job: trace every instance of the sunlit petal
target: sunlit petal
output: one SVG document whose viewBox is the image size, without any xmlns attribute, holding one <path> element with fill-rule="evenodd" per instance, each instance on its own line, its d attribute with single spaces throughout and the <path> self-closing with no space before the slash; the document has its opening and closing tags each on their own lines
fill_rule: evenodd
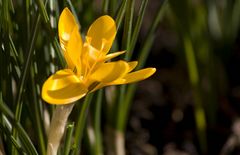
<svg viewBox="0 0 240 155">
<path fill-rule="evenodd" d="M 123 77 L 124 80 L 120 81 L 122 80 L 118 79 L 109 84 L 110 85 L 126 84 L 140 81 L 145 79 L 149 77 L 155 73 L 156 69 L 154 68 L 147 68 L 133 72 L 130 73 Z"/>
<path fill-rule="evenodd" d="M 130 71 L 134 70 L 138 63 L 137 61 L 130 61 L 132 62 L 128 62 L 129 68 L 128 72 L 132 72 Z"/>
<path fill-rule="evenodd" d="M 49 77 L 45 82 L 42 89 L 42 98 L 47 102 L 53 104 L 68 104 L 73 102 L 85 96 L 88 90 L 87 89 L 80 79 L 70 70 L 68 69 L 64 69 L 66 70 L 61 70 L 59 71 L 55 74 Z"/>
<path fill-rule="evenodd" d="M 116 35 L 116 26 L 115 22 L 111 17 L 106 15 L 99 18 L 91 25 L 85 37 L 84 45 L 79 31 L 79 26 L 74 17 L 68 8 L 65 8 L 60 16 L 58 27 L 60 44 L 67 63 L 67 69 L 61 70 L 48 78 L 43 85 L 41 94 L 43 99 L 50 104 L 69 104 L 83 97 L 87 94 L 106 86 L 124 84 L 135 82 L 146 79 L 152 75 L 157 70 L 154 68 L 148 68 L 133 72 L 132 72 L 136 67 L 138 63 L 137 61 L 127 62 L 125 61 L 105 62 L 126 52 L 125 51 L 121 51 L 109 54 L 107 54 L 109 51 Z"/>
<path fill-rule="evenodd" d="M 85 72 L 92 67 L 93 67 L 93 65 L 97 63 L 100 56 L 101 56 L 101 52 L 96 49 L 89 44 L 85 42 L 83 48 L 83 50 L 81 62 L 83 66 L 83 69 L 82 67 L 83 72 Z"/>
<path fill-rule="evenodd" d="M 129 69 L 127 62 L 123 61 L 116 61 L 118 62 L 114 62 L 104 63 L 97 69 L 96 70 L 91 76 L 91 78 L 97 81 L 99 81 L 105 83 L 111 82 L 117 79 L 122 77 L 126 74 Z"/>
<path fill-rule="evenodd" d="M 108 52 L 111 47 L 111 46 L 116 34 L 116 25 L 114 20 L 109 16 L 105 15 L 106 16 L 102 16 L 96 20 L 95 21 L 90 27 L 87 33 L 87 36 L 91 38 L 91 45 L 97 49 L 101 51 L 105 54 Z"/>
<path fill-rule="evenodd" d="M 64 52 L 66 50 L 66 46 L 70 38 L 70 36 L 75 26 L 78 25 L 76 22 L 74 17 L 68 8 L 65 8 L 62 12 L 59 19 L 58 28 L 58 32 L 59 36 L 60 44 Z"/>
<path fill-rule="evenodd" d="M 119 51 L 121 52 L 116 52 L 109 54 L 108 54 L 104 57 L 103 57 L 102 61 L 106 61 L 114 58 L 120 55 L 125 53 L 127 51 Z"/>
<path fill-rule="evenodd" d="M 82 71 L 81 70 L 80 57 L 82 49 L 82 40 L 78 29 L 78 25 L 77 27 L 76 25 L 71 34 L 71 35 L 70 39 L 68 43 L 66 52 L 68 55 L 71 62 L 68 62 L 68 59 L 66 59 L 69 67 L 70 68 L 73 70 L 76 66 L 78 72 Z"/>
</svg>

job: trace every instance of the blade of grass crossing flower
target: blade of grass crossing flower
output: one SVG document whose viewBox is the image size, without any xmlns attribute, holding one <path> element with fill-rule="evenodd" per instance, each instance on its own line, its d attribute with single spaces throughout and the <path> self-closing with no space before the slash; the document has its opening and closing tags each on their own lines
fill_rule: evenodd
<svg viewBox="0 0 240 155">
<path fill-rule="evenodd" d="M 131 15 L 134 10 L 133 5 L 134 7 L 134 2 L 128 4 L 128 8 L 127 13 L 129 10 L 129 14 L 126 14 L 126 16 L 129 16 L 124 18 L 129 18 L 130 22 L 127 24 L 127 19 L 124 24 L 130 25 L 125 28 L 130 27 L 128 29 L 129 33 L 125 39 L 126 40 L 125 45 L 128 51 L 126 54 L 126 55 L 125 59 L 130 60 L 131 56 L 131 51 L 132 53 L 133 48 L 130 47 L 134 47 L 137 39 L 145 12 L 148 1 L 149 0 L 143 0 L 140 7 L 139 16 L 137 20 L 137 23 L 134 29 L 134 31 L 131 39 L 131 29 L 133 17 L 131 17 Z M 119 105 L 118 112 L 117 124 L 116 128 L 120 131 L 124 132 L 124 124 L 126 124 L 126 120 L 128 112 L 126 112 L 126 109 L 130 109 L 128 107 L 131 105 L 127 104 L 126 103 L 124 97 L 124 96 L 129 93 L 125 93 L 126 91 L 126 87 L 125 85 L 121 86 L 120 91 Z M 134 41 L 135 39 L 135 43 Z"/>
<path fill-rule="evenodd" d="M 124 29 L 122 43 L 122 49 L 126 49 L 127 51 L 127 53 L 129 53 L 130 44 L 132 32 L 132 26 L 133 20 L 134 8 L 135 0 L 129 0 L 127 3 L 127 8 L 125 16 L 124 25 Z M 116 129 L 119 129 L 121 125 L 122 110 L 125 108 L 121 107 L 125 105 L 123 104 L 126 91 L 126 85 L 121 85 L 120 88 L 118 102 L 116 110 L 117 116 L 116 125 Z M 125 60 L 129 60 L 129 55 L 130 54 L 125 54 Z"/>
<path fill-rule="evenodd" d="M 35 127 L 37 128 L 33 128 L 36 130 L 37 134 L 37 138 L 39 146 L 40 154 L 45 155 L 46 153 L 46 142 L 44 131 L 43 122 L 41 119 L 40 105 L 37 94 L 35 78 L 34 73 L 34 69 L 32 64 L 30 70 L 30 71 L 32 92 L 33 100 L 34 117 L 35 122 L 32 123 L 37 126 Z"/>
<path fill-rule="evenodd" d="M 34 49 L 34 47 L 39 30 L 40 20 L 40 15 L 38 15 L 38 16 L 35 23 L 31 39 L 31 42 L 28 51 L 26 60 L 24 65 L 23 72 L 21 75 L 20 82 L 17 95 L 16 102 L 15 106 L 16 104 L 15 118 L 17 122 L 19 122 L 21 117 L 22 107 L 22 98 L 24 91 L 25 84 L 28 76 L 29 70 L 31 63 L 32 58 Z M 14 138 L 17 138 L 17 131 L 14 127 L 13 129 L 13 134 Z M 13 155 L 15 154 L 15 150 L 13 147 L 12 152 Z"/>
<path fill-rule="evenodd" d="M 143 0 L 140 7 L 138 18 L 136 23 L 136 27 L 135 25 L 133 33 L 132 35 L 131 44 L 129 48 L 129 50 L 127 54 L 127 58 L 130 59 L 131 59 L 134 48 L 136 44 L 137 39 L 140 31 L 140 29 L 142 25 L 143 18 L 145 14 L 146 9 L 148 2 L 148 0 Z"/>
<path fill-rule="evenodd" d="M 145 41 L 141 49 L 139 56 L 139 62 L 137 67 L 135 68 L 138 70 L 142 68 L 145 64 L 147 58 L 151 48 L 154 42 L 155 35 L 154 34 L 159 24 L 168 5 L 167 4 L 167 0 L 165 0 L 160 7 L 152 23 Z M 119 125 L 118 129 L 121 131 L 124 131 L 126 127 L 126 121 L 131 103 L 135 93 L 137 84 L 132 84 L 128 86 L 126 95 L 125 100 L 123 103 L 124 104 L 122 107 L 122 112 L 121 120 L 119 120 Z"/>
<path fill-rule="evenodd" d="M 66 155 L 70 155 L 69 154 L 71 148 L 72 134 L 73 136 L 74 123 L 70 123 L 67 125 L 66 136 L 64 146 L 64 153 L 62 154 Z"/>
<path fill-rule="evenodd" d="M 77 117 L 77 122 L 75 131 L 74 142 L 73 154 L 78 155 L 80 153 L 82 137 L 83 137 L 83 132 L 85 127 L 86 121 L 87 116 L 89 107 L 93 96 L 93 93 L 89 94 L 85 97 L 85 98 L 80 111 L 79 114 L 78 119 Z"/>
<path fill-rule="evenodd" d="M 122 22 L 125 12 L 127 4 L 127 1 L 129 0 L 123 0 L 121 4 L 119 10 L 118 8 L 117 15 L 115 17 L 116 21 L 115 19 L 116 23 L 116 26 L 117 30 L 118 30 Z"/>
</svg>

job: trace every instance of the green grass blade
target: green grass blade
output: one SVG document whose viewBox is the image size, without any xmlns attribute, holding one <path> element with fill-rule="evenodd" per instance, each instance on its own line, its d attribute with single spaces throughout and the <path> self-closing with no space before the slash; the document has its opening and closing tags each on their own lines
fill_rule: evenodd
<svg viewBox="0 0 240 155">
<path fill-rule="evenodd" d="M 137 65 L 136 70 L 143 68 L 144 64 L 145 65 L 147 57 L 148 57 L 150 50 L 154 42 L 155 37 L 155 33 L 158 26 L 165 12 L 168 7 L 168 0 L 165 0 L 162 4 L 158 10 L 158 11 L 153 21 L 147 34 L 148 34 L 142 47 L 140 53 L 138 60 L 138 67 Z"/>
<path fill-rule="evenodd" d="M 93 119 L 94 125 L 93 127 L 94 129 L 96 139 L 95 152 L 96 150 L 95 155 L 103 155 L 102 137 L 101 126 L 101 112 L 103 97 L 103 89 L 102 89 L 97 92 L 97 100 L 95 105 L 94 106 L 94 112 L 93 116 L 94 120 Z"/>
<path fill-rule="evenodd" d="M 116 13 L 116 9 L 119 1 L 117 0 L 110 0 L 109 3 L 109 9 L 108 13 L 112 16 Z"/>
<path fill-rule="evenodd" d="M 104 14 L 108 14 L 109 2 L 109 0 L 103 0 L 102 5 L 102 13 Z"/>
<path fill-rule="evenodd" d="M 234 6 L 232 12 L 232 33 L 233 35 L 237 35 L 239 33 L 237 33 L 239 29 L 240 21 L 240 17 L 239 19 L 240 13 L 240 0 L 236 0 L 234 4 Z"/>
<path fill-rule="evenodd" d="M 36 130 L 37 134 L 37 138 L 39 146 L 40 153 L 41 155 L 45 155 L 46 153 L 46 134 L 44 133 L 43 120 L 41 118 L 40 105 L 37 94 L 36 81 L 35 83 L 34 69 L 32 64 L 30 70 L 31 83 L 31 87 L 33 99 L 33 103 L 34 119 L 35 121 L 33 123 L 36 128 L 33 128 Z"/>
<path fill-rule="evenodd" d="M 207 149 L 207 145 L 206 128 L 206 119 L 205 112 L 203 106 L 202 97 L 201 93 L 198 69 L 197 65 L 196 58 L 193 48 L 192 41 L 191 43 L 190 37 L 185 35 L 183 39 L 183 41 L 185 52 L 187 63 L 190 81 L 190 83 L 193 89 L 195 105 L 194 109 L 195 111 L 194 112 L 197 130 L 198 137 L 200 148 L 202 152 L 202 153 L 206 153 Z"/>
<path fill-rule="evenodd" d="M 132 28 L 133 20 L 134 8 L 135 0 L 129 0 L 127 3 L 126 16 L 125 14 L 124 27 L 122 43 L 122 50 L 127 50 L 127 53 L 125 55 L 125 60 L 129 60 L 128 54 L 129 52 L 130 45 L 132 34 Z"/>
<path fill-rule="evenodd" d="M 31 143 L 31 139 L 28 136 L 26 132 L 21 125 L 21 124 L 14 119 L 14 115 L 12 111 L 8 108 L 6 104 L 3 101 L 1 96 L 0 101 L 0 110 L 6 117 L 10 119 L 10 121 L 14 127 L 15 127 L 19 134 L 19 137 L 26 150 L 27 153 L 33 155 L 38 155 L 38 154 L 32 142 Z"/>
<path fill-rule="evenodd" d="M 122 22 L 125 12 L 127 4 L 127 1 L 129 0 L 123 0 L 118 11 L 116 12 L 118 12 L 116 16 L 115 17 L 116 21 L 115 19 L 116 22 L 116 24 L 117 30 L 118 30 Z"/>
<path fill-rule="evenodd" d="M 19 87 L 16 100 L 16 104 L 15 119 L 18 122 L 20 122 L 21 114 L 22 110 L 22 106 L 23 102 L 22 103 L 22 98 L 24 91 L 25 84 L 28 76 L 29 70 L 31 63 L 32 58 L 34 49 L 34 47 L 39 30 L 40 20 L 40 15 L 38 15 L 38 17 L 35 23 L 31 39 L 31 42 L 27 53 L 27 57 L 24 66 L 23 71 L 21 75 Z M 13 134 L 14 138 L 17 138 L 17 131 L 14 127 L 13 129 Z M 15 154 L 14 152 L 15 152 L 13 147 L 12 153 Z"/>
<path fill-rule="evenodd" d="M 21 154 L 25 154 L 22 152 L 24 152 L 20 145 L 17 141 L 12 135 L 11 137 L 11 133 L 10 135 L 1 123 L 0 125 L 0 129 L 4 134 L 5 137 L 6 135 L 6 139 L 9 140 L 14 147 L 17 151 L 17 153 Z"/>
<path fill-rule="evenodd" d="M 2 122 L 0 123 L 0 127 L 1 131 L 5 134 L 7 140 L 9 140 L 15 148 L 19 154 L 26 154 L 24 148 L 22 148 L 20 143 L 11 135 L 11 126 L 7 125 L 9 123 L 6 122 L 9 122 L 5 115 L 3 115 L 2 118 Z M 6 125 L 4 125 L 5 123 Z"/>
<path fill-rule="evenodd" d="M 19 57 L 18 53 L 14 44 L 11 36 L 9 34 L 9 42 L 11 50 L 10 49 L 11 55 L 13 58 L 16 65 L 16 66 L 20 67 L 21 65 L 19 58 Z"/>
<path fill-rule="evenodd" d="M 126 49 L 127 51 L 127 53 L 125 55 L 125 60 L 129 60 L 129 50 L 131 38 L 132 32 L 132 26 L 133 20 L 134 8 L 135 0 L 129 0 L 127 3 L 127 7 L 125 16 L 124 25 L 123 35 L 122 44 L 122 49 Z M 125 108 L 121 107 L 125 105 L 123 104 L 126 90 L 126 85 L 122 85 L 120 88 L 118 100 L 118 104 L 116 104 L 117 108 L 115 108 L 116 110 L 116 118 L 117 116 L 116 123 L 116 129 L 120 129 L 121 123 L 122 111 Z"/>
<path fill-rule="evenodd" d="M 145 14 L 146 9 L 148 2 L 148 0 L 143 0 L 140 7 L 138 18 L 136 24 L 135 28 L 134 26 L 134 31 L 132 37 L 131 44 L 129 48 L 129 50 L 127 54 L 127 57 L 130 59 L 132 56 L 133 51 L 137 41 L 137 39 L 139 35 L 140 29 L 142 25 L 143 18 Z"/>
<path fill-rule="evenodd" d="M 75 155 L 78 155 L 80 151 L 81 147 L 81 143 L 82 139 L 87 117 L 88 111 L 93 95 L 93 93 L 89 94 L 85 97 L 85 98 L 78 116 L 77 121 L 75 132 L 74 141 L 74 151 L 73 151 Z"/>
<path fill-rule="evenodd" d="M 81 27 L 81 25 L 78 19 L 78 17 L 74 7 L 71 1 L 72 0 L 66 0 L 69 7 L 70 7 L 71 11 L 73 14 L 79 26 Z"/>
<path fill-rule="evenodd" d="M 64 58 L 63 57 L 61 50 L 61 48 L 59 44 L 58 40 L 55 36 L 54 32 L 51 26 L 47 12 L 43 4 L 42 0 L 37 0 L 38 9 L 39 8 L 41 9 L 39 10 L 42 16 L 44 16 L 44 20 L 45 24 L 44 26 L 46 26 L 48 32 L 51 40 L 49 41 L 51 41 L 58 57 L 58 59 L 60 62 L 61 67 L 65 67 L 66 63 Z M 46 4 L 47 0 L 45 2 Z"/>
<path fill-rule="evenodd" d="M 73 132 L 74 127 L 74 123 L 70 123 L 67 125 L 66 136 L 64 146 L 64 150 L 63 154 L 65 155 L 69 155 L 69 153 L 71 149 L 71 144 Z"/>
<path fill-rule="evenodd" d="M 158 24 L 159 24 L 168 5 L 167 6 L 167 2 L 169 1 L 165 0 L 161 6 L 160 7 L 152 23 L 145 41 L 141 49 L 139 57 L 139 62 L 137 68 L 136 66 L 136 70 L 141 69 L 145 64 L 147 58 L 149 54 L 151 48 L 154 42 L 155 36 L 154 34 L 157 28 Z M 128 115 L 130 106 L 135 93 L 137 84 L 132 84 L 128 86 L 126 95 L 125 100 L 123 103 L 125 105 L 121 106 L 123 107 L 119 123 L 120 124 L 118 128 L 120 131 L 124 131 L 126 127 L 126 122 Z"/>
</svg>

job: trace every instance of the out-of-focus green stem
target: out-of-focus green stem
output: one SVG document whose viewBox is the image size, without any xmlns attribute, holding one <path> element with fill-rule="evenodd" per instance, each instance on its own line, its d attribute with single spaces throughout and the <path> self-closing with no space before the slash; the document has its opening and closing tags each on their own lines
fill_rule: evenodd
<svg viewBox="0 0 240 155">
<path fill-rule="evenodd" d="M 91 93 L 86 96 L 81 108 L 81 110 L 80 110 L 78 118 L 77 117 L 78 122 L 77 122 L 75 130 L 74 143 L 72 154 L 79 155 L 80 153 L 82 137 L 83 137 L 83 132 L 85 127 L 87 115 L 88 113 L 88 109 L 90 105 L 92 99 L 93 93 Z"/>
<path fill-rule="evenodd" d="M 37 4 L 40 12 L 43 17 L 43 19 L 45 23 L 45 25 L 50 35 L 49 35 L 51 38 L 53 45 L 53 46 L 55 50 L 57 55 L 60 62 L 60 65 L 63 67 L 65 67 L 66 63 L 64 58 L 63 57 L 61 50 L 61 48 L 59 44 L 58 40 L 55 36 L 52 27 L 51 29 L 51 24 L 46 10 L 45 8 L 42 0 L 37 0 Z M 45 2 L 46 4 L 47 0 Z"/>
<path fill-rule="evenodd" d="M 42 119 L 41 118 L 40 105 L 37 94 L 35 78 L 34 73 L 33 65 L 31 65 L 30 72 L 31 79 L 31 83 L 33 99 L 33 104 L 34 110 L 33 108 L 34 114 L 34 120 L 35 118 L 34 126 L 36 123 L 36 128 L 34 128 L 37 132 L 37 139 L 39 143 L 39 147 L 40 153 L 41 155 L 45 155 L 46 153 L 45 140 L 46 142 L 45 137 L 43 123 Z"/>
<path fill-rule="evenodd" d="M 232 34 L 234 38 L 235 38 L 238 33 L 237 33 L 239 28 L 240 22 L 240 17 L 239 19 L 240 13 L 240 0 L 236 0 L 234 4 L 234 6 L 232 12 Z"/>
<path fill-rule="evenodd" d="M 198 137 L 202 153 L 206 153 L 207 148 L 206 129 L 206 121 L 204 109 L 202 103 L 201 88 L 200 90 L 199 83 L 199 76 L 196 59 L 192 43 L 189 37 L 190 36 L 185 35 L 183 39 L 184 46 L 186 58 L 188 69 L 190 81 L 191 85 L 193 89 L 193 92 L 195 104 L 195 111 L 194 113 L 196 122 L 197 130 Z"/>
<path fill-rule="evenodd" d="M 64 155 L 69 155 L 69 154 L 71 147 L 72 136 L 74 127 L 74 123 L 71 123 L 67 125 L 66 136 L 64 146 L 64 151 L 63 149 L 64 154 L 63 152 Z"/>
<path fill-rule="evenodd" d="M 122 130 L 118 130 L 121 122 L 122 109 L 123 111 L 124 109 L 125 108 L 121 107 L 125 105 L 123 104 L 126 91 L 126 85 L 124 85 L 120 87 L 120 90 L 118 96 L 118 102 L 115 109 L 116 111 L 116 122 L 115 127 L 114 127 L 116 131 L 114 131 L 114 136 L 109 138 L 113 138 L 114 144 L 114 153 L 117 155 L 125 155 L 125 135 Z M 131 41 L 132 32 L 133 16 L 134 12 L 134 8 L 135 0 L 128 0 L 127 2 L 124 24 L 123 36 L 122 41 L 122 49 L 125 50 L 126 48 L 127 53 L 131 52 L 129 50 L 129 49 Z M 125 54 L 125 60 L 129 60 L 129 55 L 130 54 Z M 116 136 L 118 135 L 121 135 L 121 137 Z"/>
<path fill-rule="evenodd" d="M 71 11 L 73 14 L 75 18 L 75 19 L 77 22 L 80 28 L 81 28 L 80 22 L 79 22 L 77 14 L 75 9 L 74 8 L 73 4 L 72 4 L 71 0 L 67 0 L 67 4 L 70 6 L 71 10 Z"/>
<path fill-rule="evenodd" d="M 140 29 L 142 25 L 143 18 L 145 14 L 146 9 L 148 2 L 148 0 L 143 0 L 140 7 L 138 18 L 136 24 L 135 28 L 134 26 L 134 31 L 132 35 L 132 38 L 128 53 L 126 54 L 128 59 L 130 59 L 132 56 L 133 50 L 136 44 L 137 39 L 140 31 Z"/>
<path fill-rule="evenodd" d="M 153 21 L 147 34 L 147 36 L 144 43 L 142 47 L 138 58 L 138 63 L 139 61 L 137 68 L 136 66 L 136 70 L 143 68 L 146 62 L 146 60 L 148 56 L 153 43 L 155 38 L 155 33 L 160 22 L 164 14 L 168 7 L 168 0 L 164 0 L 162 4 L 158 10 L 158 11 Z"/>
<path fill-rule="evenodd" d="M 108 12 L 109 4 L 109 0 L 103 0 L 102 4 L 103 2 L 102 7 L 102 12 L 103 14 L 107 14 Z"/>
<path fill-rule="evenodd" d="M 14 119 L 14 114 L 12 112 L 3 101 L 2 99 L 2 95 L 0 93 L 0 110 L 6 117 L 10 119 L 9 123 L 10 121 L 14 127 L 15 127 L 19 134 L 19 138 L 21 141 L 24 147 L 28 154 L 34 155 L 38 155 L 38 154 L 34 146 L 31 141 L 26 132 L 21 125 L 21 124 Z"/>
<path fill-rule="evenodd" d="M 24 87 L 28 76 L 29 70 L 31 63 L 32 58 L 34 49 L 34 47 L 37 37 L 39 31 L 40 19 L 40 15 L 38 15 L 38 17 L 35 23 L 35 27 L 34 27 L 31 39 L 31 42 L 28 51 L 26 60 L 24 64 L 24 66 L 23 73 L 21 75 L 19 87 L 16 100 L 16 105 L 15 118 L 17 122 L 19 122 L 21 117 L 22 107 L 22 98 L 24 91 Z M 17 138 L 17 131 L 14 127 L 13 129 L 13 137 L 16 138 Z M 12 154 L 14 155 L 16 154 L 15 149 L 14 147 L 12 150 Z"/>
<path fill-rule="evenodd" d="M 101 122 L 101 112 L 103 97 L 103 91 L 102 89 L 98 91 L 97 95 L 97 99 L 96 104 L 94 108 L 94 121 L 93 119 L 94 125 L 94 129 L 95 133 L 96 141 L 95 149 L 96 151 L 95 155 L 103 155 L 102 141 Z"/>
<path fill-rule="evenodd" d="M 118 11 L 115 20 L 116 18 L 115 22 L 116 20 L 116 26 L 118 30 L 122 22 L 124 15 L 126 9 L 127 3 L 128 0 L 123 0 Z"/>
<path fill-rule="evenodd" d="M 125 18 L 124 25 L 124 29 L 122 43 L 122 49 L 127 51 L 127 53 L 125 55 L 125 60 L 129 61 L 127 60 L 131 59 L 129 58 L 130 48 L 132 36 L 132 30 L 133 20 L 134 8 L 135 0 L 129 0 L 127 4 L 127 8 Z"/>
<path fill-rule="evenodd" d="M 101 122 L 101 111 L 103 95 L 103 91 L 102 89 L 97 92 L 97 95 L 95 103 L 91 108 L 90 114 L 91 114 L 88 120 L 89 120 L 88 123 L 86 131 L 87 134 L 86 139 L 86 143 L 89 148 L 89 154 L 92 155 L 103 155 L 102 141 Z"/>
<path fill-rule="evenodd" d="M 7 118 L 6 118 L 4 114 L 2 117 L 2 122 L 0 124 L 0 129 L 3 134 L 4 132 L 4 136 L 7 136 L 7 139 L 10 140 L 11 144 L 14 146 L 17 151 L 17 153 L 22 154 L 26 154 L 25 150 L 24 149 L 21 145 L 21 143 L 14 138 L 11 134 L 11 127 L 8 126 L 8 122 L 9 122 Z M 0 150 L 0 154 L 4 152 L 5 154 L 4 150 Z"/>
<path fill-rule="evenodd" d="M 155 36 L 155 32 L 168 6 L 167 0 L 165 0 L 161 6 L 160 7 L 152 23 L 145 41 L 144 42 L 140 52 L 138 60 L 139 60 L 138 67 L 137 65 L 136 70 L 141 69 L 144 65 L 149 54 L 151 48 L 154 42 Z M 124 102 L 122 103 L 123 105 L 121 111 L 121 119 L 119 123 L 120 125 L 118 129 L 118 130 L 123 131 L 125 130 L 126 126 L 127 119 L 132 100 L 134 96 L 136 89 L 137 84 L 130 84 L 127 89 L 127 91 Z"/>
<path fill-rule="evenodd" d="M 109 5 L 109 13 L 112 17 L 114 15 L 118 4 L 118 0 L 110 0 Z"/>
</svg>

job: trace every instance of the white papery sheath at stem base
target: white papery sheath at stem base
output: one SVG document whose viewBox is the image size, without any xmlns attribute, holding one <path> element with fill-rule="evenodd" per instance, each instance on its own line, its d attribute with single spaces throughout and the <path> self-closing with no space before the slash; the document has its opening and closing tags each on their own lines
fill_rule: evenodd
<svg viewBox="0 0 240 155">
<path fill-rule="evenodd" d="M 48 140 L 47 151 L 47 155 L 57 155 L 58 148 L 62 138 L 68 118 L 73 108 L 74 104 L 70 104 L 66 105 L 58 105 L 55 110 L 53 114 L 53 115 L 50 126 L 48 134 Z"/>
</svg>

